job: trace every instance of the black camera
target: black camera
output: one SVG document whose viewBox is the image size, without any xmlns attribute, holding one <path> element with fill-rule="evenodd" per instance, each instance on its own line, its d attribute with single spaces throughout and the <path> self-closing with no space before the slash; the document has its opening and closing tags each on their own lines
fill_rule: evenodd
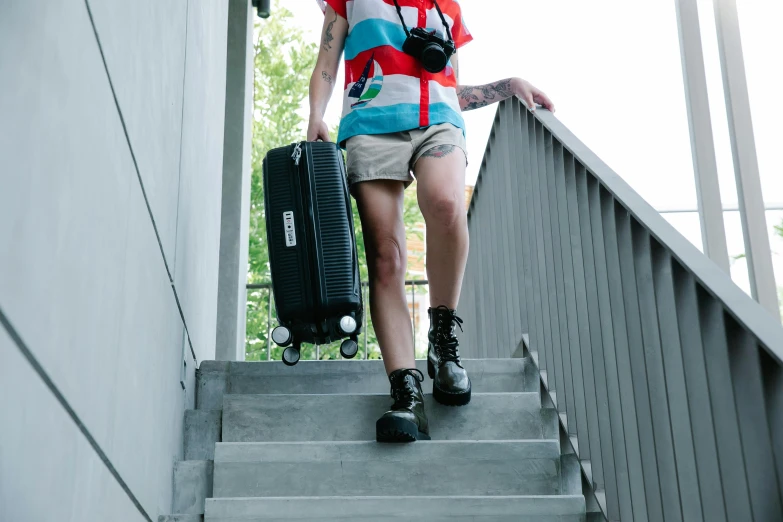
<svg viewBox="0 0 783 522">
<path fill-rule="evenodd" d="M 441 72 L 446 66 L 450 58 L 457 50 L 448 24 L 441 10 L 437 0 L 433 0 L 449 40 L 444 40 L 434 30 L 430 31 L 418 27 L 408 30 L 398 1 L 394 0 L 395 5 L 403 28 L 406 34 L 406 39 L 403 45 L 403 51 L 419 60 L 427 71 L 431 73 Z"/>
<path fill-rule="evenodd" d="M 409 33 L 403 45 L 403 51 L 408 54 L 418 59 L 422 64 L 425 70 L 431 73 L 437 73 L 442 71 L 448 63 L 449 59 L 455 52 L 455 44 L 451 39 L 445 40 L 437 35 L 435 31 L 429 31 L 423 28 L 412 28 Z"/>
</svg>

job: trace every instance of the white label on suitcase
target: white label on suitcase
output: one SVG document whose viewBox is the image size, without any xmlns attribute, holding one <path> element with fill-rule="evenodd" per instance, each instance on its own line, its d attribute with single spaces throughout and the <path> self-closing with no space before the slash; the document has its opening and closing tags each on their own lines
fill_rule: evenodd
<svg viewBox="0 0 783 522">
<path fill-rule="evenodd" d="M 294 219 L 294 215 L 292 211 L 288 211 L 283 213 L 284 225 L 284 231 L 285 235 L 286 245 L 288 247 L 296 246 L 296 239 Z"/>
</svg>

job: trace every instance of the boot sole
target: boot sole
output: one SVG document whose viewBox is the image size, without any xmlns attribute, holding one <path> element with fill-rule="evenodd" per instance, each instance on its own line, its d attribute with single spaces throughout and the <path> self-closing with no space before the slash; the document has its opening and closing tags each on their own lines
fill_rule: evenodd
<svg viewBox="0 0 783 522">
<path fill-rule="evenodd" d="M 440 404 L 448 406 L 463 406 L 468 404 L 471 399 L 471 389 L 469 389 L 465 392 L 455 393 L 451 393 L 441 390 L 433 382 L 433 398 Z M 434 366 L 428 358 L 427 363 L 427 367 L 428 375 L 431 379 L 435 380 L 435 371 Z"/>
<path fill-rule="evenodd" d="M 418 426 L 413 422 L 402 419 L 389 417 L 379 419 L 376 423 L 376 441 L 382 443 L 400 443 L 413 442 L 419 440 L 431 440 L 430 436 L 426 433 L 419 431 Z"/>
</svg>

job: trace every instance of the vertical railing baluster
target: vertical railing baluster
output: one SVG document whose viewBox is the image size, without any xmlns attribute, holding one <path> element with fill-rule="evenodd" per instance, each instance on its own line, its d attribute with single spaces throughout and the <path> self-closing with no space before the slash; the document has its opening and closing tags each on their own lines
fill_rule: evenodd
<svg viewBox="0 0 783 522">
<path fill-rule="evenodd" d="M 547 244 L 546 214 L 547 210 L 544 198 L 546 165 L 544 137 L 544 130 L 541 122 L 534 118 L 533 134 L 534 138 L 533 175 L 533 181 L 539 254 L 539 259 L 543 305 L 544 321 L 544 344 L 546 349 L 544 353 L 547 363 L 547 382 L 553 401 L 557 401 L 557 367 L 555 363 L 555 342 L 556 310 L 555 297 L 552 291 L 554 284 L 552 273 L 551 258 L 551 241 Z"/>
<path fill-rule="evenodd" d="M 508 199 L 513 210 L 514 234 L 510 240 L 513 244 L 515 264 L 514 269 L 515 278 L 512 285 L 518 308 L 518 327 L 516 331 L 517 342 L 521 341 L 523 334 L 529 333 L 529 324 L 527 300 L 529 296 L 526 290 L 525 280 L 528 262 L 524 256 L 524 246 L 526 239 L 524 211 L 524 200 L 519 196 L 522 189 L 524 172 L 522 172 L 521 141 L 521 128 L 522 122 L 520 116 L 521 105 L 518 99 L 512 97 L 510 116 L 507 122 L 506 130 L 510 140 L 510 168 Z"/>
<path fill-rule="evenodd" d="M 587 305 L 576 189 L 576 160 L 570 153 L 566 153 L 564 158 L 563 197 L 565 217 L 562 219 L 567 220 L 568 235 L 564 253 L 564 262 L 566 273 L 566 278 L 570 277 L 573 284 L 573 306 L 568 311 L 569 317 L 569 336 L 571 348 L 572 373 L 577 423 L 575 432 L 578 436 L 579 455 L 580 459 L 590 459 L 590 440 L 588 425 L 587 395 L 582 358 L 584 344 L 589 344 L 590 340 L 587 318 Z"/>
<path fill-rule="evenodd" d="M 655 521 L 664 520 L 663 508 L 653 432 L 651 407 L 647 381 L 647 377 L 638 293 L 637 289 L 632 230 L 633 219 L 628 211 L 621 207 L 616 210 L 616 224 L 617 228 L 619 261 L 628 339 L 632 382 L 641 457 L 648 520 Z"/>
<path fill-rule="evenodd" d="M 571 254 L 569 222 L 565 189 L 565 182 L 566 170 L 565 157 L 567 153 L 556 139 L 553 144 L 553 161 L 552 186 L 550 192 L 556 217 L 558 242 L 557 247 L 560 262 L 563 291 L 563 303 L 560 309 L 561 338 L 563 349 L 564 382 L 565 386 L 568 435 L 572 436 L 577 434 L 577 411 L 573 372 L 575 364 L 572 352 L 578 349 L 578 335 L 577 331 L 573 265 Z M 570 165 L 573 166 L 573 158 Z"/>
<path fill-rule="evenodd" d="M 476 198 L 473 221 L 474 225 L 474 232 L 473 237 L 476 243 L 478 272 L 477 277 L 476 295 L 475 299 L 477 311 L 477 347 L 476 354 L 478 358 L 486 358 L 489 340 L 487 321 L 490 315 L 486 307 L 486 296 L 488 280 L 485 243 L 485 236 L 483 228 L 486 217 L 486 213 L 479 215 L 484 199 L 484 183 L 482 178 L 481 184 L 476 186 L 473 197 Z"/>
<path fill-rule="evenodd" d="M 697 295 L 699 304 L 700 324 L 704 348 L 704 355 L 708 379 L 710 401 L 716 429 L 714 434 L 718 451 L 723 491 L 722 495 L 726 508 L 728 522 L 743 520 L 754 520 L 752 512 L 748 478 L 745 471 L 745 459 L 743 453 L 737 412 L 739 407 L 745 407 L 737 402 L 732 381 L 729 340 L 727 336 L 724 307 L 707 291 L 698 286 Z"/>
<path fill-rule="evenodd" d="M 525 108 L 522 112 L 525 117 L 522 128 L 523 136 L 522 146 L 525 153 L 524 167 L 527 173 L 525 177 L 525 191 L 529 237 L 530 262 L 532 277 L 533 309 L 535 316 L 535 328 L 531 329 L 530 334 L 531 344 L 538 357 L 538 367 L 543 377 L 547 371 L 547 341 L 544 334 L 545 330 L 545 310 L 549 307 L 545 304 L 544 297 L 545 287 L 541 271 L 543 251 L 540 244 L 540 236 L 538 232 L 538 217 L 540 213 L 536 207 L 537 194 L 535 181 L 536 177 L 535 171 L 538 167 L 535 134 L 535 117 Z"/>
<path fill-rule="evenodd" d="M 615 201 L 611 194 L 601 189 L 600 196 L 603 236 L 603 261 L 606 267 L 611 314 L 611 320 L 614 333 L 614 355 L 608 353 L 605 361 L 607 366 L 607 375 L 611 375 L 608 388 L 611 402 L 612 394 L 617 394 L 614 409 L 621 412 L 612 411 L 612 429 L 615 453 L 620 511 L 620 519 L 625 520 L 647 520 L 640 450 L 630 361 L 629 342 L 623 296 L 622 279 L 618 276 L 620 272 L 617 225 L 615 221 Z"/>
<path fill-rule="evenodd" d="M 617 460 L 618 450 L 614 445 L 622 443 L 622 418 L 616 369 L 613 327 L 610 306 L 608 273 L 606 267 L 600 197 L 600 183 L 590 174 L 587 179 L 588 200 L 592 249 L 592 258 L 595 277 L 595 289 L 598 306 L 597 311 L 598 327 L 601 333 L 601 344 L 593 347 L 593 357 L 599 412 L 599 424 L 607 500 L 607 506 L 610 517 L 621 517 L 618 497 L 618 472 L 622 473 L 625 485 L 625 493 L 628 494 L 627 471 Z M 624 446 L 622 452 L 624 457 Z"/>
<path fill-rule="evenodd" d="M 511 338 L 512 342 L 511 353 L 516 349 L 523 333 L 525 333 L 526 313 L 521 293 L 522 267 L 522 259 L 520 254 L 521 236 L 520 202 L 516 200 L 514 196 L 517 191 L 517 186 L 520 182 L 516 159 L 518 144 L 515 140 L 514 129 L 515 123 L 518 119 L 517 100 L 512 98 L 506 102 L 502 133 L 505 138 L 504 144 L 505 150 L 504 157 L 505 183 L 504 204 L 508 226 L 506 243 L 509 253 L 509 274 L 508 289 L 511 296 L 512 310 Z"/>
<path fill-rule="evenodd" d="M 605 489 L 605 483 L 599 407 L 601 406 L 597 378 L 594 352 L 601 349 L 602 343 L 598 310 L 596 276 L 594 263 L 587 179 L 590 175 L 583 166 L 578 165 L 576 175 L 576 195 L 582 256 L 581 260 L 585 286 L 586 313 L 582 320 L 589 328 L 589 341 L 582 343 L 582 355 L 583 371 L 586 387 L 586 398 L 588 406 L 588 427 L 590 434 L 591 470 L 597 489 Z"/>
<path fill-rule="evenodd" d="M 610 296 L 610 277 L 607 268 L 604 237 L 603 212 L 600 184 L 591 174 L 588 178 L 588 201 L 589 205 L 593 263 L 594 263 L 599 326 L 601 333 L 602 345 L 593 347 L 594 370 L 597 381 L 596 391 L 598 395 L 599 413 L 599 427 L 602 439 L 602 447 L 607 495 L 607 506 L 610 518 L 615 517 L 624 520 L 633 516 L 630 501 L 630 489 L 625 454 L 622 411 L 617 373 L 615 339 Z"/>
<path fill-rule="evenodd" d="M 500 115 L 498 114 L 494 123 L 488 153 L 487 172 L 488 176 L 486 182 L 491 203 L 484 207 L 489 215 L 489 227 L 487 227 L 487 239 L 490 246 L 491 264 L 491 286 L 489 290 L 489 294 L 492 304 L 494 323 L 492 328 L 496 340 L 489 345 L 489 357 L 497 358 L 503 345 L 507 344 L 506 328 L 508 322 L 506 313 L 505 300 L 505 290 L 502 278 L 503 271 L 502 260 L 499 254 L 501 247 L 500 226 L 497 207 L 499 180 L 497 169 L 498 159 L 501 153 L 497 145 L 498 125 Z"/>
<path fill-rule="evenodd" d="M 761 366 L 764 389 L 765 403 L 776 466 L 778 476 L 779 498 L 783 501 L 783 366 L 764 350 L 760 349 Z"/>
<path fill-rule="evenodd" d="M 664 519 L 668 521 L 683 521 L 679 495 L 674 451 L 669 413 L 669 402 L 666 390 L 666 384 L 663 365 L 661 343 L 656 306 L 650 238 L 649 232 L 638 227 L 632 229 L 637 288 L 639 300 L 646 368 L 650 398 L 653 431 L 663 505 Z"/>
<path fill-rule="evenodd" d="M 783 508 L 779 494 L 778 478 L 775 467 L 775 458 L 765 406 L 765 400 L 758 343 L 751 333 L 737 324 L 732 317 L 727 317 L 726 324 L 733 390 L 738 405 L 737 414 L 751 503 L 755 520 L 783 520 Z"/>
<path fill-rule="evenodd" d="M 519 210 L 521 230 L 520 244 L 523 269 L 523 302 L 527 316 L 526 323 L 527 329 L 522 333 L 527 335 L 531 346 L 536 342 L 537 322 L 536 318 L 537 308 L 534 295 L 533 254 L 531 248 L 531 213 L 529 179 L 529 141 L 527 135 L 528 116 L 527 109 L 515 98 L 515 105 L 514 142 L 518 145 L 515 147 L 517 162 L 517 174 L 519 181 L 517 185 L 516 195 L 518 203 L 516 206 Z"/>
<path fill-rule="evenodd" d="M 553 342 L 553 357 L 557 379 L 558 409 L 559 413 L 567 414 L 568 408 L 567 399 L 568 393 L 567 388 L 571 384 L 565 380 L 565 370 L 563 366 L 563 354 L 567 340 L 567 333 L 565 329 L 565 311 L 562 260 L 560 253 L 559 227 L 557 223 L 557 204 L 554 186 L 555 182 L 554 163 L 554 150 L 551 134 L 542 127 L 543 137 L 545 168 L 542 172 L 541 184 L 543 189 L 544 207 L 545 243 L 548 247 L 548 266 L 551 272 L 550 285 L 550 304 L 554 312 L 552 318 Z"/>
<path fill-rule="evenodd" d="M 713 521 L 728 522 L 724 503 L 715 500 L 722 498 L 719 461 L 714 433 L 715 429 L 709 395 L 708 378 L 706 371 L 697 296 L 697 284 L 693 276 L 675 262 L 673 266 L 673 284 L 675 295 L 677 319 L 680 325 L 679 334 L 687 392 L 687 397 L 693 433 L 695 458 L 698 476 L 698 490 L 695 494 L 700 497 L 703 511 L 703 521 Z"/>
<path fill-rule="evenodd" d="M 505 298 L 504 304 L 506 341 L 503 346 L 499 346 L 500 352 L 499 357 L 509 357 L 514 351 L 519 340 L 516 335 L 518 318 L 517 312 L 518 302 L 514 298 L 514 275 L 515 268 L 511 252 L 512 244 L 515 240 L 514 230 L 513 207 L 509 198 L 511 174 L 509 164 L 510 147 L 507 125 L 511 112 L 511 100 L 504 100 L 500 105 L 498 111 L 500 115 L 496 145 L 499 153 L 496 157 L 497 197 L 495 208 L 498 213 L 499 228 L 495 230 L 499 240 L 500 248 L 498 258 L 502 263 L 502 270 L 500 274 L 503 279 L 502 287 Z"/>
<path fill-rule="evenodd" d="M 694 443 L 700 443 L 693 440 L 691 429 L 691 417 L 687 400 L 682 399 L 687 396 L 679 331 L 681 326 L 677 320 L 674 284 L 672 270 L 672 258 L 657 241 L 652 240 L 651 250 L 653 263 L 653 275 L 663 362 L 669 405 L 669 411 L 683 520 L 703 520 L 703 512 L 700 500 L 694 449 Z M 685 328 L 691 328 L 691 325 L 681 325 Z"/>
</svg>

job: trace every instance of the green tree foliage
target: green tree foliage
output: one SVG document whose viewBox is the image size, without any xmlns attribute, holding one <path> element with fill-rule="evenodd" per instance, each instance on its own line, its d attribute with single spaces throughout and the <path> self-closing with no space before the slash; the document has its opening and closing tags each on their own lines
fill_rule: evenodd
<svg viewBox="0 0 783 522">
<path fill-rule="evenodd" d="M 294 20 L 293 14 L 277 2 L 269 19 L 255 22 L 253 135 L 248 283 L 269 283 L 270 273 L 266 237 L 262 177 L 262 161 L 268 150 L 305 139 L 306 115 L 301 112 L 302 105 L 308 94 L 309 81 L 318 53 L 317 45 L 307 41 L 302 30 Z M 273 327 L 276 323 L 276 312 L 270 300 L 270 289 L 248 290 L 246 337 L 246 360 L 265 360 L 269 333 L 267 326 L 270 316 Z M 416 201 L 415 190 L 412 186 L 406 193 L 404 207 L 404 219 L 409 238 L 415 236 L 414 225 L 423 221 Z M 362 281 L 367 281 L 367 269 L 360 220 L 354 206 L 354 220 Z M 368 324 L 365 328 L 369 358 L 380 358 L 380 351 L 372 325 Z M 339 343 L 319 348 L 321 359 L 339 358 Z M 302 359 L 315 358 L 315 347 L 303 347 Z M 279 360 L 283 350 L 270 343 L 272 359 Z M 369 303 L 365 301 L 366 323 L 369 322 Z M 365 343 L 364 334 L 359 338 L 361 354 Z M 336 127 L 329 133 L 335 141 L 337 133 Z"/>
</svg>

